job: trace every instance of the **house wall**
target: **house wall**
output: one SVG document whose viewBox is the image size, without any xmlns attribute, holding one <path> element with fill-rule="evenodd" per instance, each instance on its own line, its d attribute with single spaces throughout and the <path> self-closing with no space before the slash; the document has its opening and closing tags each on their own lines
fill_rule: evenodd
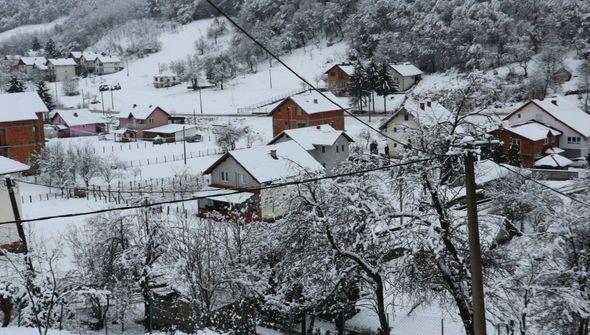
<svg viewBox="0 0 590 335">
<path fill-rule="evenodd" d="M 14 216 L 10 199 L 8 191 L 3 182 L 0 185 L 0 222 L 11 221 L 15 219 Z M 2 246 L 16 242 L 20 240 L 16 228 L 16 224 L 6 224 L 0 226 L 0 246 Z M 14 190 L 16 199 L 20 199 L 20 196 L 18 184 L 12 189 Z M 21 200 L 17 201 L 17 206 L 22 216 Z"/>
<path fill-rule="evenodd" d="M 329 174 L 337 167 L 339 163 L 349 158 L 350 152 L 350 143 L 342 134 L 332 146 L 323 146 L 324 148 L 322 151 L 322 146 L 317 147 L 309 152 L 326 170 L 327 174 Z M 280 143 L 292 140 L 288 136 L 284 135 L 275 142 Z"/>
<path fill-rule="evenodd" d="M 570 158 L 585 157 L 590 153 L 590 138 L 585 138 L 555 118 L 533 103 L 529 103 L 517 113 L 513 114 L 509 119 L 505 121 L 508 125 L 513 125 L 532 120 L 538 121 L 550 127 L 557 129 L 563 133 L 559 142 L 559 147 L 565 150 L 563 155 Z M 568 137 L 581 137 L 581 144 L 572 144 L 568 143 Z"/>
<path fill-rule="evenodd" d="M 121 63 L 102 63 L 98 61 L 96 61 L 94 65 L 96 74 L 109 74 L 114 73 L 119 71 L 123 68 L 122 67 Z"/>
<path fill-rule="evenodd" d="M 394 81 L 398 83 L 398 89 L 401 91 L 405 91 L 412 87 L 416 82 L 416 76 L 413 76 L 405 77 L 400 74 L 397 71 L 393 70 L 391 72 L 391 76 Z"/>
<path fill-rule="evenodd" d="M 310 115 L 300 109 L 296 103 L 290 99 L 287 99 L 275 109 L 272 114 L 273 122 L 273 136 L 276 136 L 284 130 L 326 124 L 330 124 L 335 130 L 344 130 L 344 112 L 340 110 L 329 111 Z"/>
<path fill-rule="evenodd" d="M 234 158 L 230 156 L 226 160 L 221 163 L 212 171 L 211 176 L 211 185 L 215 187 L 230 188 L 234 188 L 259 187 L 260 185 L 249 173 L 236 162 Z M 230 175 L 227 181 L 221 180 L 221 172 L 226 172 Z M 240 184 L 238 182 L 238 174 L 244 175 L 244 183 Z"/>
<path fill-rule="evenodd" d="M 348 74 L 338 67 L 336 66 L 331 69 L 327 72 L 327 76 L 326 83 L 327 87 L 334 95 L 339 96 L 349 96 L 348 88 L 349 90 L 349 84 L 350 78 Z"/>
<path fill-rule="evenodd" d="M 96 124 L 89 124 L 87 125 L 81 125 L 69 127 L 67 131 L 62 133 L 66 135 L 63 137 L 68 137 L 87 136 L 94 135 L 98 132 L 98 128 Z M 63 119 L 59 114 L 55 114 L 50 124 L 57 125 L 63 125 L 68 126 Z"/>
<path fill-rule="evenodd" d="M 408 120 L 405 120 L 404 111 L 402 110 L 398 115 L 387 124 L 385 131 L 388 136 L 393 139 L 387 139 L 387 143 L 389 150 L 389 155 L 392 157 L 400 157 L 403 152 L 402 144 L 397 143 L 400 142 L 406 144 L 412 131 L 419 129 L 419 125 L 418 124 L 411 115 L 408 115 Z"/>
<path fill-rule="evenodd" d="M 28 120 L 9 122 L 0 122 L 0 155 L 13 159 L 26 164 L 29 160 L 32 153 L 41 149 L 44 145 L 43 113 L 37 113 L 38 120 Z"/>
<path fill-rule="evenodd" d="M 48 66 L 51 80 L 60 82 L 65 80 L 70 79 L 76 76 L 76 66 L 56 66 L 50 65 Z"/>
</svg>

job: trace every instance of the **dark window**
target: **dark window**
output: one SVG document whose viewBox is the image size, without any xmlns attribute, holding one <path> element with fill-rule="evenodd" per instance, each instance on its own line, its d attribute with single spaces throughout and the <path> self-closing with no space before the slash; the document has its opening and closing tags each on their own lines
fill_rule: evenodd
<svg viewBox="0 0 590 335">
<path fill-rule="evenodd" d="M 322 146 L 322 153 L 325 153 L 326 152 L 325 147 L 326 146 Z"/>
<path fill-rule="evenodd" d="M 298 128 L 306 127 L 306 123 L 302 122 L 300 122 L 297 124 Z"/>
<path fill-rule="evenodd" d="M 409 120 L 409 113 L 408 112 L 404 112 L 404 120 L 407 121 Z"/>
</svg>

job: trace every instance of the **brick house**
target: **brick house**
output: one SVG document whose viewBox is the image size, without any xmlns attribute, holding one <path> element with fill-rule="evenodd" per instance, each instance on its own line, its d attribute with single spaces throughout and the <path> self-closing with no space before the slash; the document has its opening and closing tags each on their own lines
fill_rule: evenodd
<svg viewBox="0 0 590 335">
<path fill-rule="evenodd" d="M 548 149 L 558 147 L 561 137 L 563 133 L 556 129 L 547 126 L 537 121 L 528 121 L 523 123 L 507 127 L 502 127 L 492 131 L 489 133 L 499 138 L 503 145 L 504 151 L 507 155 L 510 148 L 513 144 L 517 144 L 520 148 L 521 160 L 523 167 L 534 167 L 535 161 L 544 156 Z"/>
<path fill-rule="evenodd" d="M 327 124 L 338 130 L 344 130 L 344 111 L 339 108 L 316 91 L 309 91 L 304 93 L 292 96 L 284 100 L 275 107 L 269 114 L 272 118 L 273 122 L 273 136 L 276 136 L 285 130 Z M 323 93 L 332 100 L 338 102 L 341 106 L 348 107 L 348 103 L 328 92 Z"/>
<path fill-rule="evenodd" d="M 120 132 L 122 137 L 128 140 L 133 139 L 143 138 L 143 130 L 159 127 L 171 123 L 172 116 L 163 109 L 158 106 L 149 105 L 148 107 L 143 106 L 133 105 L 132 109 L 121 111 L 121 115 L 125 115 L 119 118 L 119 130 L 125 130 L 125 132 Z"/>
<path fill-rule="evenodd" d="M 344 63 L 342 64 L 337 64 L 333 66 L 325 72 L 326 77 L 325 81 L 328 89 L 336 96 L 349 96 L 349 86 L 350 78 L 354 72 L 354 65 L 350 63 Z"/>
<path fill-rule="evenodd" d="M 22 163 L 28 163 L 30 156 L 36 151 L 41 149 L 44 145 L 45 138 L 43 124 L 44 116 L 48 111 L 45 105 L 36 92 L 25 92 L 21 93 L 0 94 L 0 156 L 4 156 Z"/>
</svg>

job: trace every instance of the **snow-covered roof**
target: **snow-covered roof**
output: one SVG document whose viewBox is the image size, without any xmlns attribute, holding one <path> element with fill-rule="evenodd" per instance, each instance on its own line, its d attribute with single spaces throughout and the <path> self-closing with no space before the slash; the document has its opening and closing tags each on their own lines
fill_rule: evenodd
<svg viewBox="0 0 590 335">
<path fill-rule="evenodd" d="M 0 175 L 15 173 L 29 170 L 30 166 L 3 156 L 0 156 Z"/>
<path fill-rule="evenodd" d="M 78 64 L 71 58 L 59 58 L 55 59 L 48 59 L 47 62 L 50 63 L 55 66 L 75 66 Z"/>
<path fill-rule="evenodd" d="M 93 61 L 97 58 L 101 56 L 101 54 L 93 52 L 85 51 L 81 53 L 81 56 L 87 61 Z"/>
<path fill-rule="evenodd" d="M 355 142 L 343 131 L 336 130 L 331 126 L 325 123 L 324 125 L 298 128 L 283 131 L 270 141 L 269 144 L 272 144 L 282 137 L 286 136 L 300 145 L 306 150 L 313 150 L 317 146 L 331 146 L 343 135 L 349 142 Z"/>
<path fill-rule="evenodd" d="M 565 157 L 558 154 L 550 154 L 536 161 L 534 164 L 535 167 L 566 167 L 572 164 L 573 162 L 569 159 Z"/>
<path fill-rule="evenodd" d="M 125 108 L 120 111 L 119 115 L 123 118 L 128 118 L 130 114 L 136 119 L 144 120 L 148 118 L 153 112 L 157 108 L 162 109 L 165 113 L 169 114 L 162 108 L 156 105 L 136 105 L 129 108 Z"/>
<path fill-rule="evenodd" d="M 553 136 L 557 136 L 562 134 L 562 132 L 535 121 L 531 121 L 505 128 L 506 130 L 533 141 L 538 141 L 543 140 L 547 138 L 550 133 Z"/>
<path fill-rule="evenodd" d="M 56 110 L 54 116 L 59 115 L 64 121 L 66 125 L 70 127 L 83 125 L 98 124 L 102 124 L 106 122 L 99 114 L 93 113 L 87 109 L 74 109 L 72 110 L 69 109 L 65 110 Z"/>
<path fill-rule="evenodd" d="M 305 173 L 323 173 L 325 170 L 320 163 L 315 160 L 309 153 L 298 144 L 292 141 L 286 141 L 286 142 L 246 149 L 230 151 L 224 155 L 204 172 L 206 175 L 210 173 L 222 162 L 231 157 L 255 179 L 260 183 L 265 183 L 290 178 L 301 175 Z M 276 154 L 276 158 L 272 158 L 273 149 Z"/>
<path fill-rule="evenodd" d="M 47 61 L 48 60 L 44 57 L 21 57 L 20 60 L 22 63 L 28 66 L 34 66 L 32 65 L 38 66 L 42 65 L 44 66 Z"/>
<path fill-rule="evenodd" d="M 97 59 L 101 62 L 104 63 L 117 63 L 121 62 L 120 58 L 119 58 L 115 56 L 106 56 L 98 55 Z"/>
<path fill-rule="evenodd" d="M 476 184 L 478 185 L 482 185 L 486 183 L 497 179 L 502 178 L 512 173 L 497 163 L 491 160 L 482 160 L 477 162 L 475 166 Z"/>
<path fill-rule="evenodd" d="M 452 121 L 453 117 L 453 114 L 441 104 L 435 101 L 419 101 L 409 99 L 405 101 L 404 105 L 389 117 L 384 120 L 378 128 L 383 129 L 401 113 L 408 112 L 421 126 L 429 126 Z"/>
<path fill-rule="evenodd" d="M 171 71 L 169 70 L 164 70 L 159 73 L 154 75 L 154 77 L 179 77 Z"/>
<path fill-rule="evenodd" d="M 70 54 L 72 56 L 75 58 L 80 58 L 82 56 L 83 52 L 79 51 L 71 51 Z"/>
<path fill-rule="evenodd" d="M 338 107 L 316 91 L 311 90 L 304 93 L 295 95 L 288 98 L 283 101 L 290 99 L 296 103 L 300 108 L 308 114 L 313 114 L 331 111 L 337 110 L 341 109 Z M 329 92 L 321 92 L 326 96 L 333 101 L 336 102 L 345 108 L 350 108 L 348 99 L 336 97 L 336 96 Z M 272 114 L 276 108 L 271 111 L 271 115 Z M 281 105 L 279 104 L 277 107 Z"/>
<path fill-rule="evenodd" d="M 550 147 L 552 148 L 548 148 L 545 152 L 545 154 L 559 154 L 564 152 L 566 151 L 558 147 Z"/>
<path fill-rule="evenodd" d="M 49 111 L 39 96 L 36 92 L 24 92 L 20 93 L 12 93 L 0 94 L 0 122 L 5 122 L 25 120 L 38 120 L 36 113 L 41 112 L 47 113 Z"/>
<path fill-rule="evenodd" d="M 227 203 L 234 204 L 241 204 L 245 202 L 251 198 L 255 194 L 250 192 L 242 192 L 234 194 L 226 194 L 236 191 L 229 189 L 224 189 L 208 187 L 194 194 L 197 197 L 206 197 L 206 199 Z"/>
<path fill-rule="evenodd" d="M 590 114 L 586 113 L 574 103 L 570 102 L 565 99 L 552 98 L 542 100 L 536 99 L 530 101 L 515 111 L 504 118 L 504 120 L 507 120 L 526 106 L 532 102 L 556 119 L 567 126 L 585 137 L 590 137 Z"/>
<path fill-rule="evenodd" d="M 351 76 L 354 74 L 354 70 L 355 66 L 351 64 L 338 64 L 331 66 L 326 72 L 326 73 L 332 69 L 332 68 L 337 67 L 339 68 L 349 76 Z"/>
<path fill-rule="evenodd" d="M 168 124 L 163 126 L 147 129 L 143 131 L 145 132 L 169 134 L 172 134 L 184 131 L 183 130 L 183 128 L 186 130 L 198 127 L 194 125 L 178 124 Z"/>
<path fill-rule="evenodd" d="M 423 74 L 423 72 L 418 68 L 414 65 L 410 63 L 403 63 L 395 64 L 397 63 L 393 63 L 388 65 L 401 75 L 405 77 L 415 76 Z"/>
</svg>

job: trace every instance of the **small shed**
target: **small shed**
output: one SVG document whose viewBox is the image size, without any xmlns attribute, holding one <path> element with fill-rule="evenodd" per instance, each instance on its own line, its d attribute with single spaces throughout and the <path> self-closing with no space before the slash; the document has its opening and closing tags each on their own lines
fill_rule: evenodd
<svg viewBox="0 0 590 335">
<path fill-rule="evenodd" d="M 198 127 L 194 125 L 178 124 L 168 124 L 163 126 L 158 127 L 144 130 L 143 135 L 144 139 L 152 139 L 158 136 L 164 138 L 168 142 L 182 142 L 184 139 L 189 140 L 195 138 L 200 141 L 201 136 L 198 132 Z"/>
<path fill-rule="evenodd" d="M 402 63 L 395 63 L 389 64 L 391 69 L 391 73 L 393 80 L 397 82 L 400 91 L 406 91 L 419 81 L 423 72 L 413 64 L 408 62 Z"/>
<path fill-rule="evenodd" d="M 558 154 L 550 154 L 534 162 L 534 166 L 541 168 L 548 168 L 559 169 L 566 168 L 574 162 L 565 157 Z"/>
</svg>

